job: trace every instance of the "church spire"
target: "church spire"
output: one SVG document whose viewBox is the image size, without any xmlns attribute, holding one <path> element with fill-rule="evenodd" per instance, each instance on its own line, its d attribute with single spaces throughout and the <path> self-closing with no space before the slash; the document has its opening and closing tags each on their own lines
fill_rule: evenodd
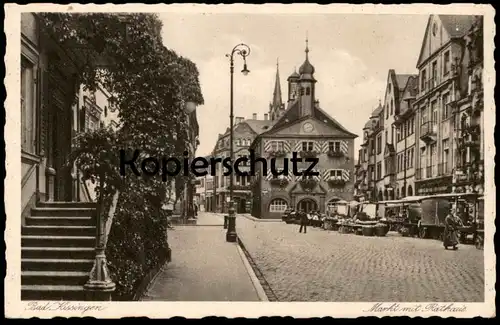
<svg viewBox="0 0 500 325">
<path fill-rule="evenodd" d="M 280 81 L 279 70 L 279 59 L 277 59 L 276 68 L 276 74 L 275 85 L 273 95 L 273 107 L 276 109 L 280 109 L 282 105 L 282 97 Z"/>
</svg>

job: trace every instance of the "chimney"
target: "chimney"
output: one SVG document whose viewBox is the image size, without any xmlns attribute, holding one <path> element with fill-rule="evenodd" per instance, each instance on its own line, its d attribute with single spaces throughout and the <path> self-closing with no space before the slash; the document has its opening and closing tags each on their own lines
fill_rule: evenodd
<svg viewBox="0 0 500 325">
<path fill-rule="evenodd" d="M 235 122 L 235 124 L 241 124 L 239 123 L 243 122 L 244 118 L 242 117 L 236 117 Z"/>
<path fill-rule="evenodd" d="M 253 120 L 256 120 L 257 118 L 257 114 L 255 113 L 253 113 Z"/>
<path fill-rule="evenodd" d="M 266 112 L 264 115 L 264 120 L 268 121 L 266 120 L 268 120 L 268 115 Z"/>
</svg>

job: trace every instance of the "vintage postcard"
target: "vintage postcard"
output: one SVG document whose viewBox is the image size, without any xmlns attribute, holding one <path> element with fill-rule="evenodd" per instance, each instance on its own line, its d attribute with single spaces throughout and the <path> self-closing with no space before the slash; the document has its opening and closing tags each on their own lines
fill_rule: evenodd
<svg viewBox="0 0 500 325">
<path fill-rule="evenodd" d="M 6 76 L 6 252 L 5 305 L 7 318 L 84 317 L 110 318 L 136 316 L 156 318 L 221 316 L 234 317 L 284 316 L 303 317 L 418 316 L 495 317 L 496 258 L 493 245 L 496 192 L 494 181 L 495 70 L 494 61 L 495 10 L 488 5 L 317 5 L 313 4 L 213 5 L 182 4 L 168 5 L 104 5 L 6 4 Z"/>
</svg>

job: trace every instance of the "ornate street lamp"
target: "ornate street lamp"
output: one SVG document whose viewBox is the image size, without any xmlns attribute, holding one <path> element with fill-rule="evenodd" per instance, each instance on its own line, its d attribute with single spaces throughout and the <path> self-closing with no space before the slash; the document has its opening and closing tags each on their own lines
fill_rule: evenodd
<svg viewBox="0 0 500 325">
<path fill-rule="evenodd" d="M 226 55 L 230 60 L 230 157 L 231 161 L 234 161 L 233 136 L 234 127 L 233 122 L 234 117 L 233 114 L 233 95 L 234 89 L 233 85 L 234 65 L 234 54 L 240 55 L 243 59 L 244 65 L 241 71 L 243 75 L 248 75 L 249 71 L 247 67 L 246 57 L 250 55 L 250 47 L 247 45 L 242 43 L 237 45 L 232 49 L 231 53 Z M 233 191 L 234 175 L 230 175 L 229 194 L 230 199 L 228 213 L 228 227 L 226 235 L 226 241 L 231 242 L 236 242 L 237 236 L 236 232 L 234 200 L 233 195 Z"/>
</svg>

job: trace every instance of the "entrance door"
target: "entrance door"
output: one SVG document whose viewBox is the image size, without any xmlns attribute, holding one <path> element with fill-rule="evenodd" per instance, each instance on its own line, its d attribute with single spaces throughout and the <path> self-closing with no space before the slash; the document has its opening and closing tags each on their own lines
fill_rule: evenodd
<svg viewBox="0 0 500 325">
<path fill-rule="evenodd" d="M 50 144 L 52 148 L 49 160 L 56 173 L 54 185 L 54 201 L 72 201 L 73 197 L 73 185 L 71 173 L 71 169 L 66 166 L 67 159 L 70 153 L 72 137 L 71 126 L 72 118 L 71 104 L 74 94 L 72 88 L 67 86 L 72 84 L 65 75 L 54 66 L 51 66 L 49 76 L 49 89 L 51 89 L 50 100 L 50 108 L 51 112 L 49 125 L 51 136 Z"/>
<path fill-rule="evenodd" d="M 246 201 L 245 199 L 241 199 L 239 200 L 238 209 L 238 213 L 246 213 Z"/>
<path fill-rule="evenodd" d="M 302 210 L 306 213 L 310 213 L 312 211 L 317 211 L 318 209 L 317 205 L 315 201 L 311 199 L 304 199 L 300 201 L 297 206 L 298 207 L 298 211 Z"/>
</svg>

